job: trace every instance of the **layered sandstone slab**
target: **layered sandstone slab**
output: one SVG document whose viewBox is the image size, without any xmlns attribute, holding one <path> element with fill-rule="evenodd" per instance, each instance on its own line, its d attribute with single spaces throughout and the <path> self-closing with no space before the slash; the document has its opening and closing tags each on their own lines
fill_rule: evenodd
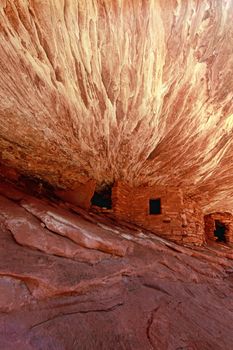
<svg viewBox="0 0 233 350">
<path fill-rule="evenodd" d="M 64 204 L 62 210 L 63 224 L 69 229 L 72 216 L 81 227 L 85 224 L 90 237 L 108 233 L 113 245 L 121 243 L 123 249 L 129 244 L 134 248 L 125 252 L 125 256 L 119 256 L 99 252 L 98 246 L 91 249 L 60 235 L 58 231 L 45 227 L 44 216 L 39 216 L 43 207 L 43 212 L 59 211 L 55 203 L 44 199 L 33 198 L 22 192 L 8 186 L 0 186 L 1 195 L 0 200 L 0 339 L 1 349 L 12 350 L 72 350 L 76 349 L 101 350 L 120 350 L 124 349 L 145 350 L 158 349 L 162 350 L 183 348 L 199 350 L 232 350 L 233 345 L 232 286 L 233 256 L 232 249 L 223 245 L 214 243 L 210 246 L 191 248 L 181 246 L 131 225 L 116 222 L 110 218 L 92 213 L 88 214 L 77 208 L 77 215 Z"/>
</svg>

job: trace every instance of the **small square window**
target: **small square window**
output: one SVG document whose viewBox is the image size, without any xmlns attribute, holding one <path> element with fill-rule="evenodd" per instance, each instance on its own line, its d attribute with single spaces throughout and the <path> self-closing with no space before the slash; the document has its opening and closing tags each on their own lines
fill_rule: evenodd
<svg viewBox="0 0 233 350">
<path fill-rule="evenodd" d="M 157 215 L 161 214 L 161 199 L 159 198 L 157 199 L 150 199 L 149 202 L 149 211 L 150 215 Z"/>
</svg>

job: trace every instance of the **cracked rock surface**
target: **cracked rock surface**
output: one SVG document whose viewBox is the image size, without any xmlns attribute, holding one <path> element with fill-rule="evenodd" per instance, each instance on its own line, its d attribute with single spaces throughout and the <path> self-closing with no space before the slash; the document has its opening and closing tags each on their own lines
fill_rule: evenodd
<svg viewBox="0 0 233 350">
<path fill-rule="evenodd" d="M 211 350 L 232 350 L 233 314 L 233 258 L 232 249 L 222 244 L 215 243 L 204 247 L 182 247 L 136 227 L 122 222 L 115 222 L 110 216 L 84 212 L 78 208 L 70 208 L 64 203 L 57 203 L 46 198 L 35 198 L 6 183 L 0 185 L 0 339 L 1 349 L 8 350 L 96 350 L 136 350 L 172 350 L 176 349 Z M 97 244 L 104 236 L 106 245 Z M 87 245 L 80 237 L 88 236 Z M 106 241 L 106 231 L 110 239 Z"/>
</svg>

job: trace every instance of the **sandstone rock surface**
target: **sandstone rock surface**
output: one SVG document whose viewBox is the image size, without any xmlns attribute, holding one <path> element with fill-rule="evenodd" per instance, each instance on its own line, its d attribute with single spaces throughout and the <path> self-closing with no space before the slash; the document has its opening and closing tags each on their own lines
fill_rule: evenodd
<svg viewBox="0 0 233 350">
<path fill-rule="evenodd" d="M 125 252 L 124 256 L 117 256 L 112 253 L 99 252 L 98 247 L 82 247 L 70 237 L 65 238 L 55 230 L 51 231 L 41 222 L 44 218 L 37 215 L 42 207 L 49 212 L 58 209 L 52 201 L 34 198 L 33 211 L 24 210 L 26 200 L 32 202 L 32 198 L 8 186 L 1 186 L 0 207 L 0 339 L 1 349 L 8 350 L 113 350 L 151 350 L 155 349 L 164 350 L 184 349 L 205 350 L 232 350 L 233 314 L 232 286 L 233 260 L 232 248 L 217 243 L 204 247 L 183 247 L 137 228 L 93 213 L 83 215 L 77 207 L 76 221 L 86 225 L 86 229 L 95 242 L 97 236 L 108 231 L 114 244 L 126 247 L 130 244 L 134 248 Z M 67 218 L 64 224 L 68 231 L 70 218 L 75 212 L 64 205 L 62 215 Z M 2 194 L 5 187 L 6 195 Z"/>
</svg>

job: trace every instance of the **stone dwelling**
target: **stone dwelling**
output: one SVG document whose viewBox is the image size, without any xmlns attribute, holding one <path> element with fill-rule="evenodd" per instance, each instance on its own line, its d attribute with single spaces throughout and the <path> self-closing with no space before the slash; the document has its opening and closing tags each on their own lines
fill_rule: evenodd
<svg viewBox="0 0 233 350">
<path fill-rule="evenodd" d="M 134 223 L 159 235 L 181 244 L 187 244 L 201 245 L 208 241 L 215 241 L 233 245 L 233 215 L 229 213 L 219 212 L 204 215 L 198 204 L 183 193 L 182 189 L 177 187 L 156 185 L 150 186 L 131 187 L 121 181 L 116 182 L 112 188 L 106 188 L 101 192 L 96 190 L 96 181 L 90 180 L 83 184 L 77 183 L 75 187 L 69 190 L 56 190 L 55 194 L 63 200 L 88 210 L 91 206 L 96 208 L 100 211 L 110 211 L 112 215 L 121 220 Z M 30 189 L 30 183 L 29 178 L 25 183 L 25 177 L 21 176 L 13 169 L 0 164 L 0 171 L 2 179 L 6 178 L 13 183 L 17 183 L 25 189 Z M 35 186 L 35 181 L 32 181 L 31 186 Z"/>
<path fill-rule="evenodd" d="M 115 216 L 120 219 L 134 223 L 155 233 L 178 243 L 184 244 L 189 243 L 189 244 L 202 245 L 205 240 L 203 215 L 201 210 L 194 201 L 184 196 L 182 190 L 176 187 L 168 186 L 144 186 L 132 188 L 122 182 L 118 182 L 113 186 L 112 193 L 112 209 Z"/>
<path fill-rule="evenodd" d="M 133 223 L 152 232 L 177 243 L 184 244 L 202 245 L 207 241 L 216 241 L 226 243 L 233 243 L 233 216 L 229 213 L 212 213 L 205 216 L 198 204 L 184 193 L 181 188 L 159 185 L 149 186 L 131 187 L 120 180 L 114 184 L 112 188 L 105 189 L 101 192 L 95 192 L 96 186 L 95 181 L 91 180 L 84 184 L 78 184 L 76 188 L 69 191 L 56 191 L 61 198 L 86 209 L 91 207 L 99 208 L 100 211 L 111 211 L 112 215 L 121 220 Z"/>
<path fill-rule="evenodd" d="M 136 224 L 161 236 L 182 244 L 189 244 L 202 245 L 205 241 L 203 213 L 196 203 L 184 195 L 181 189 L 170 186 L 151 186 L 131 187 L 123 182 L 119 181 L 115 183 L 111 190 L 109 189 L 100 193 L 95 192 L 95 184 L 92 180 L 87 183 L 82 185 L 78 185 L 76 190 L 65 192 L 57 192 L 62 198 L 87 209 L 91 206 L 102 207 L 104 211 L 111 210 L 111 214 L 118 219 Z"/>
<path fill-rule="evenodd" d="M 205 232 L 207 240 L 212 240 L 230 244 L 233 244 L 233 218 L 232 214 L 228 213 L 224 213 L 216 212 L 217 213 L 212 213 L 204 217 L 205 223 Z"/>
</svg>

